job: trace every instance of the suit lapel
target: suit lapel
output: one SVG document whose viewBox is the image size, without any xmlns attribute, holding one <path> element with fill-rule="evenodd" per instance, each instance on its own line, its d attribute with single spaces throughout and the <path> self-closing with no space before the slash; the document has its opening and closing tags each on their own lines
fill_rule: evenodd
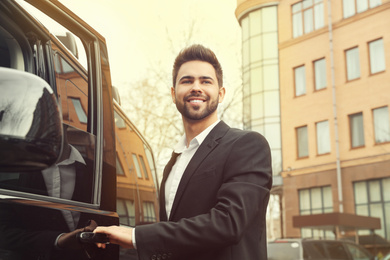
<svg viewBox="0 0 390 260">
<path fill-rule="evenodd" d="M 200 146 L 190 161 L 186 168 L 184 172 L 176 193 L 171 212 L 169 219 L 172 219 L 178 206 L 180 202 L 182 196 L 190 179 L 204 159 L 208 156 L 208 154 L 212 151 L 217 147 L 219 143 L 219 139 L 231 128 L 221 120 L 214 128 L 205 139 Z"/>
</svg>

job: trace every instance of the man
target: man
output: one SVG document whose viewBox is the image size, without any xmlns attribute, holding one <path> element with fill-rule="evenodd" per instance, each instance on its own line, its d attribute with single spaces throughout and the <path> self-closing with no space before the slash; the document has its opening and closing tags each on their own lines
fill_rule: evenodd
<svg viewBox="0 0 390 260">
<path fill-rule="evenodd" d="M 139 259 L 177 259 L 222 260 L 233 259 L 256 260 L 267 259 L 266 244 L 265 216 L 272 182 L 270 149 L 266 140 L 259 133 L 233 129 L 218 119 L 217 108 L 225 96 L 225 89 L 222 85 L 222 69 L 214 53 L 201 45 L 194 45 L 182 50 L 175 61 L 173 71 L 173 86 L 171 90 L 172 99 L 182 116 L 185 134 L 174 150 L 175 154 L 179 154 L 171 170 L 170 162 L 166 167 L 161 185 L 160 204 L 160 223 L 137 226 L 135 230 L 124 227 L 98 227 L 95 232 L 108 234 L 111 243 L 116 243 L 124 247 L 135 247 L 138 253 Z M 99 243 L 100 248 L 105 246 Z"/>
</svg>

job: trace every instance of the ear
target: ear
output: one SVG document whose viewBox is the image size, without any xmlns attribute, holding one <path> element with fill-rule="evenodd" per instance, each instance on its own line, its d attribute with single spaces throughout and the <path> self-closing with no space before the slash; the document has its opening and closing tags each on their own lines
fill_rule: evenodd
<svg viewBox="0 0 390 260">
<path fill-rule="evenodd" d="M 223 103 L 222 102 L 224 98 L 225 94 L 226 91 L 224 87 L 220 87 L 219 90 L 219 103 Z"/>
<path fill-rule="evenodd" d="M 171 87 L 171 95 L 173 103 L 176 104 L 175 89 L 174 87 Z"/>
</svg>

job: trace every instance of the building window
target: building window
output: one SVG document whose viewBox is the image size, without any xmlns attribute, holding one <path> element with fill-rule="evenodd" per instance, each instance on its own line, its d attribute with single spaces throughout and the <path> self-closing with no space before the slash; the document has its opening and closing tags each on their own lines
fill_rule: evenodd
<svg viewBox="0 0 390 260">
<path fill-rule="evenodd" d="M 305 66 L 302 66 L 294 68 L 295 86 L 295 96 L 300 96 L 306 94 L 306 81 L 305 70 Z"/>
<path fill-rule="evenodd" d="M 343 14 L 344 18 L 347 18 L 352 16 L 358 13 L 364 12 L 370 8 L 373 8 L 377 6 L 381 5 L 381 0 L 343 0 Z"/>
<path fill-rule="evenodd" d="M 380 143 L 389 142 L 390 140 L 390 127 L 388 106 L 379 108 L 373 110 L 374 129 L 375 137 L 375 143 Z"/>
<path fill-rule="evenodd" d="M 308 133 L 307 126 L 303 126 L 303 127 L 296 128 L 297 143 L 298 157 L 299 158 L 301 158 L 308 157 L 309 153 L 308 152 Z"/>
<path fill-rule="evenodd" d="M 121 175 L 123 176 L 125 175 L 124 172 L 122 165 L 119 159 L 118 155 L 117 153 L 116 160 L 116 173 L 117 175 Z"/>
<path fill-rule="evenodd" d="M 132 156 L 135 167 L 135 168 L 137 175 L 138 178 L 142 178 L 142 174 L 139 163 L 137 157 L 137 155 L 133 153 Z"/>
<path fill-rule="evenodd" d="M 325 58 L 322 59 L 314 61 L 314 65 L 315 81 L 315 90 L 318 90 L 326 88 L 327 83 L 326 74 L 326 62 Z"/>
<path fill-rule="evenodd" d="M 324 27 L 324 9 L 323 0 L 304 0 L 293 5 L 292 4 L 293 36 L 295 38 L 301 36 L 301 35 L 309 33 L 320 28 Z"/>
<path fill-rule="evenodd" d="M 147 179 L 149 178 L 145 162 L 143 156 L 139 155 L 139 157 L 141 164 L 144 174 L 145 178 Z"/>
<path fill-rule="evenodd" d="M 374 180 L 355 182 L 354 184 L 355 210 L 357 215 L 369 216 L 373 217 L 377 217 L 381 219 L 381 230 L 376 230 L 375 233 L 382 236 L 387 239 L 390 239 L 390 193 L 388 192 L 390 189 L 390 178 L 386 178 L 382 179 Z M 363 234 L 360 231 L 359 234 Z"/>
<path fill-rule="evenodd" d="M 144 222 L 150 223 L 155 222 L 156 222 L 156 216 L 155 212 L 154 203 L 152 202 L 143 202 L 143 210 Z"/>
<path fill-rule="evenodd" d="M 345 52 L 346 56 L 347 72 L 347 79 L 348 81 L 360 78 L 360 66 L 359 55 L 359 51 L 358 47 L 357 47 L 350 49 Z"/>
<path fill-rule="evenodd" d="M 134 201 L 130 200 L 121 199 L 117 199 L 117 212 L 119 217 L 119 221 L 121 225 L 130 226 L 135 226 L 135 212 Z"/>
<path fill-rule="evenodd" d="M 80 123 L 82 123 L 86 124 L 88 122 L 87 119 L 87 113 L 86 115 L 85 111 L 82 106 L 81 102 L 79 98 L 70 98 L 72 102 L 76 112 L 78 118 Z"/>
<path fill-rule="evenodd" d="M 369 45 L 370 65 L 370 70 L 371 74 L 373 74 L 384 71 L 386 66 L 385 65 L 385 55 L 384 48 L 383 39 L 379 39 L 368 43 L 370 44 Z"/>
<path fill-rule="evenodd" d="M 114 117 L 115 123 L 118 128 L 126 128 L 126 124 L 124 119 L 115 111 L 114 112 Z"/>
<path fill-rule="evenodd" d="M 317 154 L 321 155 L 322 154 L 330 153 L 330 142 L 329 125 L 329 121 L 324 121 L 316 123 L 317 139 Z"/>
<path fill-rule="evenodd" d="M 319 187 L 299 190 L 299 203 L 300 215 L 306 215 L 326 213 L 333 212 L 333 206 L 332 193 L 331 186 L 325 186 L 323 187 Z"/>
<path fill-rule="evenodd" d="M 327 213 L 333 212 L 333 203 L 331 186 L 323 186 L 325 187 L 320 187 L 304 189 L 299 190 L 299 205 L 300 215 L 307 215 Z M 301 232 L 302 237 L 335 237 L 331 232 L 327 232 L 315 230 L 307 228 L 302 228 Z"/>
<path fill-rule="evenodd" d="M 350 131 L 351 141 L 351 147 L 353 148 L 360 147 L 365 145 L 364 136 L 363 118 L 363 114 L 361 113 L 358 113 L 350 115 L 349 116 Z"/>
</svg>

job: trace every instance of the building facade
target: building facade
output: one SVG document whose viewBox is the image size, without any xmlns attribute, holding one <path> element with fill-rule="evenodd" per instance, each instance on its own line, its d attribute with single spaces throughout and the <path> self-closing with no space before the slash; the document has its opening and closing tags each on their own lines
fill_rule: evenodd
<svg viewBox="0 0 390 260">
<path fill-rule="evenodd" d="M 334 233 L 310 228 L 295 228 L 293 222 L 293 216 L 338 212 L 381 218 L 381 228 L 374 232 L 390 241 L 390 119 L 389 115 L 390 97 L 390 17 L 390 0 L 281 0 L 277 1 L 257 0 L 237 0 L 236 16 L 242 28 L 244 127 L 261 132 L 269 140 L 273 154 L 275 179 L 273 193 L 281 197 L 281 237 L 334 237 Z M 362 234 L 367 231 L 358 231 Z"/>
</svg>

